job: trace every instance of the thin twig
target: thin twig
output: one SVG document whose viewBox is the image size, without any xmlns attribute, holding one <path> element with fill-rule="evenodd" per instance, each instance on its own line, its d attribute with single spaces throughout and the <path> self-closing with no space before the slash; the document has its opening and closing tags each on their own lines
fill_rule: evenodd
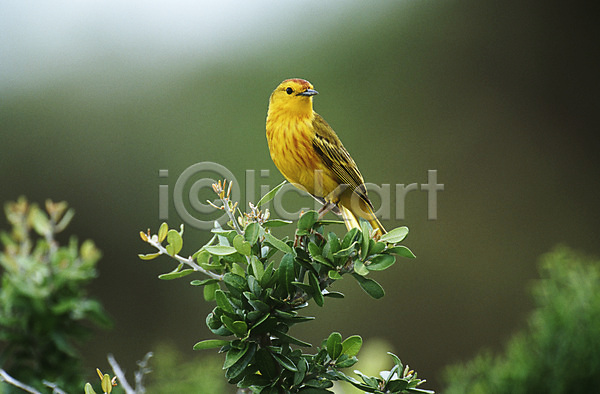
<svg viewBox="0 0 600 394">
<path fill-rule="evenodd" d="M 120 366 L 112 354 L 108 354 L 107 358 L 110 365 L 114 373 L 117 377 L 119 381 L 121 386 L 126 393 L 127 394 L 136 394 L 136 392 L 130 385 L 127 381 L 125 375 Z"/>
<path fill-rule="evenodd" d="M 55 394 L 67 394 L 67 393 L 58 387 L 55 383 L 44 380 L 41 382 L 46 386 L 53 389 L 52 393 Z"/>
<path fill-rule="evenodd" d="M 224 180 L 222 185 L 220 179 L 218 182 L 213 184 L 212 187 L 215 192 L 223 204 L 221 208 L 217 207 L 219 209 L 225 210 L 230 219 L 234 228 L 238 234 L 243 235 L 244 233 L 236 219 L 234 212 L 237 206 L 237 202 L 235 203 L 231 203 L 230 197 L 232 182 L 230 182 L 226 192 L 225 189 L 227 186 L 227 180 Z M 212 205 L 216 207 L 215 205 L 211 203 Z"/>
<path fill-rule="evenodd" d="M 145 389 L 143 385 L 143 379 L 145 375 L 151 372 L 151 369 L 147 366 L 149 361 L 153 354 L 152 352 L 148 352 L 145 356 L 143 360 L 139 361 L 138 362 L 139 369 L 135 372 L 134 377 L 135 375 L 135 380 L 136 392 L 139 394 L 145 393 Z"/>
<path fill-rule="evenodd" d="M 243 235 L 244 233 L 236 219 L 236 218 L 234 214 L 235 206 L 230 210 L 228 205 L 225 209 L 229 217 L 233 224 L 234 228 L 238 234 Z M 226 199 L 228 200 L 222 200 L 224 203 L 230 200 Z"/>
<path fill-rule="evenodd" d="M 34 394 L 42 394 L 38 390 L 19 381 L 8 374 L 5 370 L 0 368 L 0 381 L 5 381 L 5 382 L 21 389 L 29 393 Z"/>
<path fill-rule="evenodd" d="M 200 272 L 212 278 L 216 279 L 220 281 L 223 279 L 223 275 L 217 274 L 211 271 L 206 270 L 194 262 L 194 261 L 191 257 L 185 258 L 179 255 L 170 255 L 165 248 L 158 240 L 154 240 L 150 238 L 146 241 L 151 245 L 158 249 L 160 253 L 170 256 L 181 263 L 189 266 L 195 271 Z"/>
</svg>

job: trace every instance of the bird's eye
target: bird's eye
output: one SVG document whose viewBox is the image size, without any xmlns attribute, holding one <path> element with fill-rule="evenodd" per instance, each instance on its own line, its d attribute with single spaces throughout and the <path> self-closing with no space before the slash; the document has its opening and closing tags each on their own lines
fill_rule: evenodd
<svg viewBox="0 0 600 394">
<path fill-rule="evenodd" d="M 289 95 L 293 93 L 293 89 L 290 87 L 289 86 L 286 90 L 287 94 Z"/>
</svg>

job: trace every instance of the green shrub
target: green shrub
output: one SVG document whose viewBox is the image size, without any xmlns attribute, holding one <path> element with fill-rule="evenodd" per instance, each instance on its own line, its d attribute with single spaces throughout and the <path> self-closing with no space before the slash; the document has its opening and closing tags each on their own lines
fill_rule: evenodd
<svg viewBox="0 0 600 394">
<path fill-rule="evenodd" d="M 510 340 L 503 354 L 495 356 L 490 351 L 485 351 L 467 363 L 450 367 L 445 371 L 448 387 L 444 392 L 448 394 L 478 393 L 487 394 L 503 393 L 518 394 L 579 394 L 600 393 L 600 262 L 596 259 L 589 259 L 565 247 L 559 247 L 542 258 L 539 270 L 542 278 L 533 285 L 533 295 L 536 306 L 529 319 L 527 328 Z"/>
<path fill-rule="evenodd" d="M 34 204 L 29 204 L 24 197 L 5 205 L 6 216 L 12 228 L 12 232 L 1 232 L 0 236 L 4 249 L 0 254 L 0 349 L 0 367 L 16 379 L 38 389 L 45 388 L 44 381 L 52 382 L 68 392 L 81 391 L 83 384 L 81 362 L 74 344 L 88 337 L 91 332 L 90 321 L 104 327 L 111 324 L 98 302 L 87 297 L 86 286 L 96 275 L 95 266 L 101 255 L 91 240 L 86 241 L 79 245 L 76 238 L 72 237 L 67 246 L 60 246 L 55 238 L 56 234 L 64 230 L 75 213 L 64 202 L 56 203 L 47 200 L 44 211 Z M 1 382 L 3 392 L 20 392 L 13 387 Z"/>
<path fill-rule="evenodd" d="M 302 351 L 313 345 L 291 335 L 291 328 L 296 324 L 311 322 L 314 318 L 299 313 L 312 301 L 321 308 L 329 297 L 341 298 L 344 294 L 328 291 L 330 285 L 346 276 L 352 277 L 365 292 L 376 299 L 384 296 L 384 289 L 369 275 L 393 266 L 397 257 L 415 257 L 406 246 L 399 245 L 409 232 L 406 227 L 397 228 L 375 240 L 369 223 L 363 220 L 361 229 L 351 229 L 340 239 L 335 233 L 325 231 L 331 221 L 322 221 L 316 211 L 305 212 L 298 220 L 293 239 L 279 238 L 275 235 L 278 227 L 292 224 L 286 221 L 269 219 L 268 211 L 258 209 L 275 195 L 277 188 L 270 192 L 248 213 L 241 213 L 220 182 L 212 186 L 223 204 L 217 207 L 224 210 L 231 219 L 226 230 L 215 223 L 212 239 L 187 258 L 179 255 L 183 245 L 183 225 L 180 230 L 170 229 L 164 222 L 155 234 L 141 232 L 141 239 L 156 249 L 154 253 L 139 256 L 146 261 L 162 255 L 170 256 L 180 264 L 172 271 L 159 277 L 165 280 L 178 279 L 193 274 L 202 274 L 204 278 L 192 280 L 191 285 L 202 288 L 205 300 L 217 304 L 206 318 L 207 326 L 217 338 L 200 341 L 194 346 L 195 350 L 216 348 L 225 355 L 223 367 L 227 381 L 247 392 L 266 393 L 329 393 L 334 381 L 346 381 L 366 392 L 379 393 L 432 393 L 416 387 L 424 382 L 392 353 L 395 367 L 375 378 L 358 373 L 360 381 L 344 374 L 341 370 L 355 365 L 363 339 L 356 334 L 345 339 L 335 331 L 310 353 Z"/>
</svg>

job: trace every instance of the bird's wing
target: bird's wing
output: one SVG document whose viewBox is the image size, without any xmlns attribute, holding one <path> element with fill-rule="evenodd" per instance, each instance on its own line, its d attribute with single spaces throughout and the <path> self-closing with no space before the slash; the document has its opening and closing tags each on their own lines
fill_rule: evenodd
<svg viewBox="0 0 600 394">
<path fill-rule="evenodd" d="M 370 206 L 373 207 L 368 197 L 363 178 L 356 164 L 342 144 L 333 130 L 320 115 L 316 114 L 313 123 L 313 127 L 315 134 L 312 143 L 315 150 L 325 163 L 339 179 L 340 184 L 348 185 L 351 189 L 355 193 Z"/>
</svg>

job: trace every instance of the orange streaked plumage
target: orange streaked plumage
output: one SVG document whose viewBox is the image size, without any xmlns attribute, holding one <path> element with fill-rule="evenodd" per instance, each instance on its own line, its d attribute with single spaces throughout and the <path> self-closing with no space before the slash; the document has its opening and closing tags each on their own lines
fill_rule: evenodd
<svg viewBox="0 0 600 394">
<path fill-rule="evenodd" d="M 363 178 L 355 163 L 334 131 L 324 119 L 313 110 L 312 96 L 318 94 L 311 83 L 302 79 L 289 79 L 282 82 L 271 94 L 266 124 L 266 132 L 270 153 L 274 163 L 288 181 L 309 193 L 325 205 L 321 210 L 322 215 L 331 209 L 342 215 L 348 229 L 359 226 L 358 217 L 366 219 L 374 229 L 379 229 L 381 235 L 386 232 L 374 213 L 373 206 L 368 197 Z"/>
</svg>

